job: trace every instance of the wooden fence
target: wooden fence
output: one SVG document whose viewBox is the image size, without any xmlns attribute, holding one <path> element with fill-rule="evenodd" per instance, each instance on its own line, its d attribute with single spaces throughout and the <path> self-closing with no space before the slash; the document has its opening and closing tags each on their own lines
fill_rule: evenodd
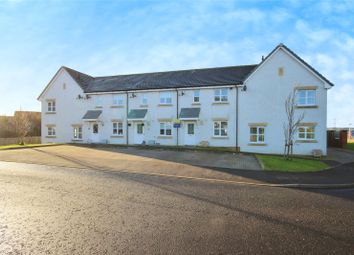
<svg viewBox="0 0 354 255">
<path fill-rule="evenodd" d="M 0 145 L 4 145 L 17 144 L 19 142 L 18 139 L 19 138 L 0 138 Z M 39 136 L 35 136 L 37 137 L 25 137 L 24 142 L 27 144 L 40 144 L 41 142 L 41 137 Z"/>
</svg>

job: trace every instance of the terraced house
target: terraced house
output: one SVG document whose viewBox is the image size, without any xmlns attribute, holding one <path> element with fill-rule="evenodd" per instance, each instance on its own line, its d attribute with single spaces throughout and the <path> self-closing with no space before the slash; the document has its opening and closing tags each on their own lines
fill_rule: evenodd
<svg viewBox="0 0 354 255">
<path fill-rule="evenodd" d="M 42 142 L 77 143 L 142 144 L 148 145 L 201 146 L 232 147 L 245 152 L 281 154 L 284 148 L 283 126 L 286 121 L 285 100 L 290 93 L 295 90 L 297 94 L 297 105 L 296 114 L 305 113 L 305 117 L 296 135 L 295 154 L 309 154 L 316 148 L 326 154 L 326 136 L 327 90 L 334 85 L 283 44 L 279 44 L 260 64 L 214 68 L 98 77 L 93 77 L 66 67 L 61 67 L 38 98 L 42 104 Z"/>
</svg>

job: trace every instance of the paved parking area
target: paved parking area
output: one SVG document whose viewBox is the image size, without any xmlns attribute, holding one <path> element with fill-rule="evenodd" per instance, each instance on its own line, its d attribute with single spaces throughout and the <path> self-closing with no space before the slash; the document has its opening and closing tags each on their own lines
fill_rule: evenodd
<svg viewBox="0 0 354 255">
<path fill-rule="evenodd" d="M 184 151 L 178 151 L 163 149 L 150 149 L 130 147 L 110 147 L 100 146 L 95 148 L 69 145 L 62 145 L 58 146 L 53 146 L 27 149 L 0 151 L 0 161 L 8 161 L 70 167 L 77 168 L 105 169 L 112 170 L 154 173 L 195 177 L 210 178 L 216 178 L 228 180 L 234 180 L 236 177 L 233 169 L 239 168 L 244 169 L 261 170 L 260 166 L 257 160 L 253 155 L 243 154 Z M 247 180 L 237 175 L 238 181 Z"/>
</svg>

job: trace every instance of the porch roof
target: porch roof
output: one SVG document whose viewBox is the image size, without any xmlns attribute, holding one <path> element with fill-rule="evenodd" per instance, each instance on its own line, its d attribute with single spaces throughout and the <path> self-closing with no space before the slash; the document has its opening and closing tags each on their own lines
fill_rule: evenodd
<svg viewBox="0 0 354 255">
<path fill-rule="evenodd" d="M 85 120 L 97 120 L 101 114 L 102 112 L 102 110 L 88 110 L 85 114 L 82 119 Z"/>
<path fill-rule="evenodd" d="M 147 109 L 133 109 L 129 111 L 128 115 L 128 119 L 144 119 L 146 115 L 147 111 Z"/>
<path fill-rule="evenodd" d="M 181 108 L 180 115 L 179 114 L 179 119 L 184 120 L 194 119 L 198 119 L 199 117 L 200 112 L 200 108 Z"/>
</svg>

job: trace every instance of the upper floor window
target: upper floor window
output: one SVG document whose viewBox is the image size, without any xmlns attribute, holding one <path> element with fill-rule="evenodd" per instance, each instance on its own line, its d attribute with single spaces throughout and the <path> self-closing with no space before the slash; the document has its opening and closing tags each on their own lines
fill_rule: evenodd
<svg viewBox="0 0 354 255">
<path fill-rule="evenodd" d="M 219 137 L 227 137 L 228 135 L 228 122 L 226 121 L 214 121 L 214 136 Z"/>
<path fill-rule="evenodd" d="M 112 133 L 114 135 L 123 135 L 123 123 L 121 122 L 113 122 L 112 125 L 113 128 Z"/>
<path fill-rule="evenodd" d="M 113 95 L 113 99 L 112 104 L 115 106 L 123 106 L 124 100 L 123 101 L 123 96 L 121 95 Z"/>
<path fill-rule="evenodd" d="M 143 105 L 147 105 L 148 103 L 147 93 L 146 95 L 145 93 L 141 95 L 141 104 Z"/>
<path fill-rule="evenodd" d="M 98 96 L 96 96 L 95 99 L 95 106 L 98 107 L 102 107 L 102 97 Z"/>
<path fill-rule="evenodd" d="M 252 126 L 254 127 L 250 127 L 250 142 L 253 143 L 264 143 L 265 139 L 265 127 L 264 127 Z"/>
<path fill-rule="evenodd" d="M 228 89 L 226 88 L 222 89 L 215 89 L 214 92 L 214 101 L 217 102 L 227 102 L 228 100 Z"/>
<path fill-rule="evenodd" d="M 48 100 L 47 103 L 47 111 L 50 112 L 56 112 L 56 104 L 55 100 Z"/>
<path fill-rule="evenodd" d="M 73 138 L 74 140 L 78 140 L 82 139 L 82 126 L 80 125 L 76 126 L 74 126 L 73 129 Z"/>
<path fill-rule="evenodd" d="M 160 125 L 160 135 L 165 136 L 171 136 L 172 134 L 172 124 L 169 122 L 161 122 Z"/>
<path fill-rule="evenodd" d="M 297 105 L 300 106 L 314 106 L 316 103 L 316 90 L 306 90 L 302 89 L 304 90 L 298 90 L 297 93 Z"/>
<path fill-rule="evenodd" d="M 315 127 L 313 126 L 303 126 L 298 128 L 298 139 L 301 140 L 314 140 L 315 138 Z"/>
<path fill-rule="evenodd" d="M 160 104 L 172 104 L 172 93 L 170 92 L 160 92 Z"/>
<path fill-rule="evenodd" d="M 200 101 L 200 90 L 195 90 L 193 93 L 193 102 L 195 103 L 199 103 Z"/>
<path fill-rule="evenodd" d="M 55 136 L 56 134 L 55 126 L 48 126 L 47 129 L 47 135 L 50 136 Z"/>
</svg>

